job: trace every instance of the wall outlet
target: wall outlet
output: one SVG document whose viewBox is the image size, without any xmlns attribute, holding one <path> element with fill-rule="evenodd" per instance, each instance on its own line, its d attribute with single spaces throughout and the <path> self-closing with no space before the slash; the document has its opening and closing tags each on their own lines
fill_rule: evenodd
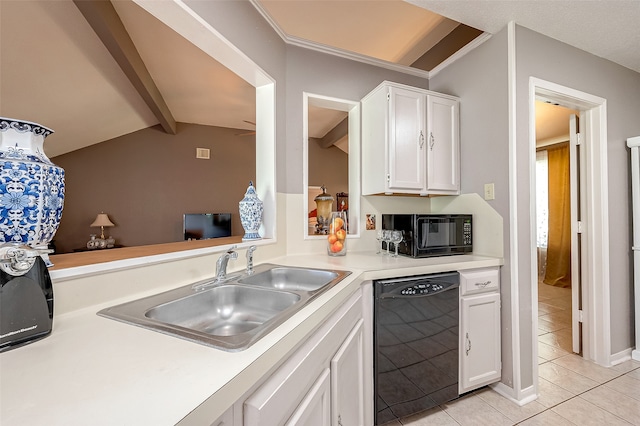
<svg viewBox="0 0 640 426">
<path fill-rule="evenodd" d="M 484 199 L 487 200 L 495 200 L 494 183 L 488 183 L 484 185 Z"/>
</svg>

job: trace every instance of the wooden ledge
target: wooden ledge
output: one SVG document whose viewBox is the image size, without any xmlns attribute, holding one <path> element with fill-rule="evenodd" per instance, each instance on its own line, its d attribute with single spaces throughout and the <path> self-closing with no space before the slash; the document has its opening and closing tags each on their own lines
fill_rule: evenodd
<svg viewBox="0 0 640 426">
<path fill-rule="evenodd" d="M 99 249 L 83 252 L 53 255 L 50 256 L 51 262 L 55 265 L 48 270 L 59 270 L 69 268 L 141 257 L 212 247 L 234 244 L 238 244 L 242 242 L 242 236 L 234 236 L 200 240 L 184 241 L 178 242 L 141 246 L 106 249 Z"/>
</svg>

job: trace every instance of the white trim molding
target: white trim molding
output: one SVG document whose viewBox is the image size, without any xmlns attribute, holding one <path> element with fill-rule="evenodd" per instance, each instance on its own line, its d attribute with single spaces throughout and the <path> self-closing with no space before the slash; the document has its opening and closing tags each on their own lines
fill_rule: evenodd
<svg viewBox="0 0 640 426">
<path fill-rule="evenodd" d="M 580 126 L 584 131 L 583 144 L 586 154 L 585 187 L 586 209 L 582 222 L 586 231 L 583 245 L 587 260 L 582 261 L 582 273 L 583 312 L 585 316 L 583 324 L 583 358 L 595 361 L 598 365 L 612 366 L 611 342 L 609 247 L 607 140 L 607 103 L 606 99 L 530 76 L 529 85 L 529 104 L 530 114 L 534 114 L 536 99 L 552 100 L 560 105 L 581 111 L 583 120 Z M 534 152 L 535 142 L 535 134 L 530 131 L 530 151 Z M 537 282 L 537 273 L 532 267 L 531 282 Z M 535 155 L 530 153 L 530 167 L 535 167 Z M 530 181 L 531 193 L 535 195 L 535 180 Z M 535 222 L 531 221 L 531 235 L 535 235 Z M 534 332 L 532 345 L 537 348 L 537 336 Z M 536 297 L 532 300 L 533 304 L 537 303 L 537 289 L 531 291 Z M 537 359 L 534 359 L 534 368 L 537 376 Z M 533 257 L 535 248 L 531 247 Z"/>
<path fill-rule="evenodd" d="M 432 77 L 452 63 L 464 56 L 493 36 L 489 33 L 485 32 L 460 49 L 440 64 L 430 71 L 423 70 L 409 66 L 398 64 L 384 60 L 315 42 L 287 34 L 282 29 L 260 2 L 256 0 L 249 0 L 250 2 L 286 44 L 299 47 L 366 64 L 393 71 L 428 79 Z"/>
<path fill-rule="evenodd" d="M 497 383 L 489 385 L 492 389 L 506 398 L 511 401 L 520 406 L 523 406 L 537 399 L 539 395 L 538 396 L 537 389 L 537 384 L 534 386 L 529 386 L 528 388 L 524 389 L 519 392 L 519 399 L 515 399 L 512 395 L 513 394 L 513 390 L 503 383 Z"/>
<path fill-rule="evenodd" d="M 635 360 L 640 361 L 640 246 L 640 147 L 640 136 L 638 136 L 627 139 L 627 145 L 631 151 L 630 162 L 631 171 L 632 227 L 633 236 L 632 241 L 634 300 L 635 312 L 635 348 L 631 353 L 631 357 Z"/>
<path fill-rule="evenodd" d="M 611 365 L 614 366 L 633 359 L 637 359 L 633 357 L 633 352 L 637 352 L 631 348 L 627 348 L 627 349 L 611 355 Z"/>
<path fill-rule="evenodd" d="M 512 356 L 512 395 L 503 394 L 514 401 L 518 401 L 522 398 L 521 393 L 522 374 L 521 363 L 520 326 L 519 291 L 518 285 L 519 281 L 518 229 L 517 147 L 517 124 L 516 105 L 517 101 L 516 90 L 516 33 L 515 22 L 511 21 L 507 27 L 507 44 L 508 102 L 509 184 L 509 243 L 510 300 L 511 320 L 510 329 L 512 346 L 511 350 Z M 504 386 L 501 391 L 506 392 L 508 387 Z"/>
<path fill-rule="evenodd" d="M 433 77 L 448 66 L 472 51 L 491 38 L 492 34 L 485 32 L 460 49 L 448 58 L 434 68 L 429 72 L 429 78 Z"/>
</svg>

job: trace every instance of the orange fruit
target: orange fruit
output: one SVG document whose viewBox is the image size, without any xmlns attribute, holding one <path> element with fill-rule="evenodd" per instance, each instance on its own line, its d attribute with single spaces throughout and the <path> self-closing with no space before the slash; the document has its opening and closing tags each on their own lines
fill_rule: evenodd
<svg viewBox="0 0 640 426">
<path fill-rule="evenodd" d="M 338 238 L 336 234 L 331 234 L 328 236 L 328 240 L 329 244 L 331 244 L 335 243 L 338 239 Z"/>
<path fill-rule="evenodd" d="M 338 240 L 343 241 L 346 237 L 346 231 L 343 229 L 341 229 L 337 231 L 336 234 L 335 234 Z"/>
<path fill-rule="evenodd" d="M 331 252 L 336 253 L 340 252 L 342 250 L 343 246 L 343 244 L 339 241 L 337 241 L 330 246 Z"/>
<path fill-rule="evenodd" d="M 344 225 L 344 221 L 340 218 L 338 217 L 334 219 L 333 224 L 334 227 L 336 231 L 341 230 Z"/>
</svg>

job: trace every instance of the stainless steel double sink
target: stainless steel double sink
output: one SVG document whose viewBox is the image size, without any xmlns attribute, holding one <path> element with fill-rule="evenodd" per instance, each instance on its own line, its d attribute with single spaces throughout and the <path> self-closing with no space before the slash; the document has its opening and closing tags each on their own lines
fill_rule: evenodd
<svg viewBox="0 0 640 426">
<path fill-rule="evenodd" d="M 244 350 L 274 329 L 302 308 L 315 297 L 332 287 L 351 273 L 347 271 L 291 267 L 271 264 L 262 264 L 257 266 L 252 274 L 232 275 L 225 280 L 210 279 L 101 310 L 98 315 L 227 351 L 237 351 Z"/>
</svg>

